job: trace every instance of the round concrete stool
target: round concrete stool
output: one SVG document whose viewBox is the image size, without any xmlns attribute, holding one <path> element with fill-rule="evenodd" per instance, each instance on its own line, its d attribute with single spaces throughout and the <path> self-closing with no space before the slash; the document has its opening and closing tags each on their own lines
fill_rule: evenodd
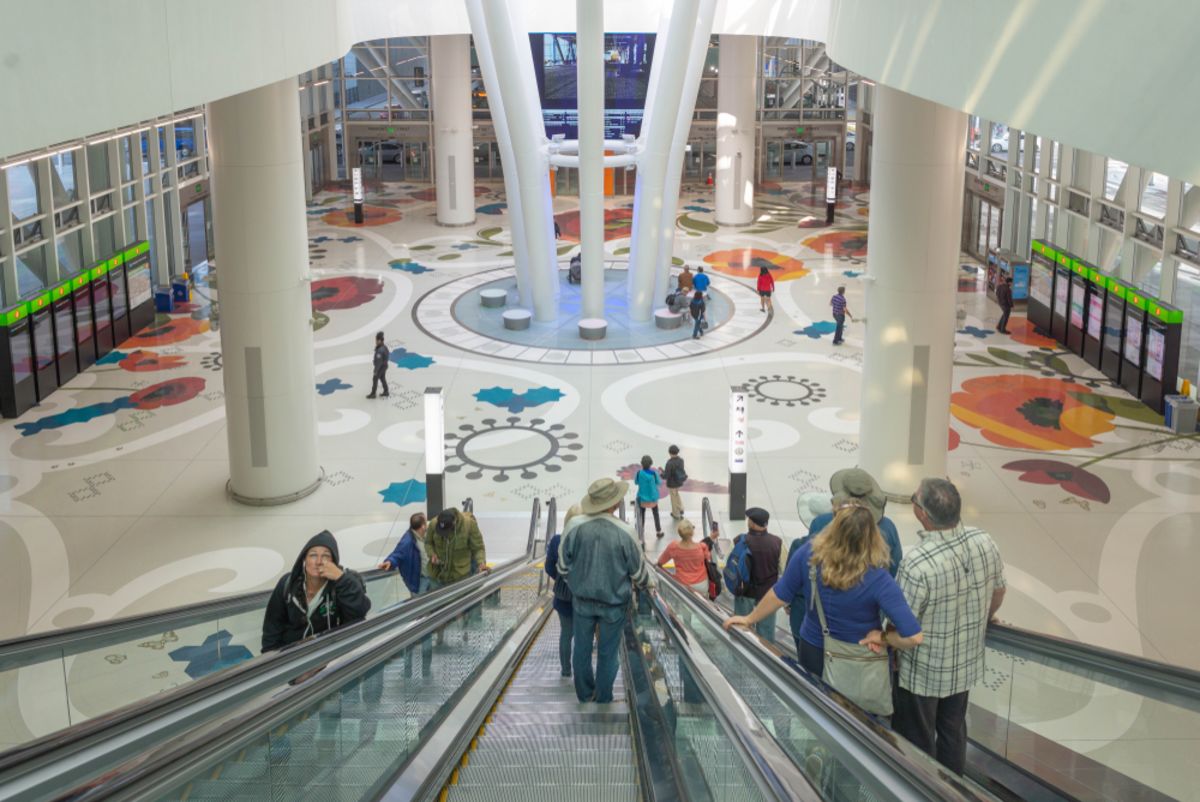
<svg viewBox="0 0 1200 802">
<path fill-rule="evenodd" d="M 509 330 L 524 330 L 529 328 L 531 323 L 532 315 L 530 311 L 523 309 L 510 309 L 502 313 L 504 327 Z"/>
<path fill-rule="evenodd" d="M 676 329 L 681 327 L 683 318 L 680 313 L 673 312 L 665 307 L 654 310 L 654 316 L 656 327 L 660 329 Z"/>
<path fill-rule="evenodd" d="M 606 334 L 607 324 L 605 320 L 596 318 L 585 318 L 580 320 L 578 326 L 581 339 L 588 340 L 603 340 Z"/>
<path fill-rule="evenodd" d="M 493 288 L 480 291 L 480 298 L 482 307 L 495 308 L 499 308 L 506 305 L 507 297 L 507 291 L 503 289 Z"/>
</svg>

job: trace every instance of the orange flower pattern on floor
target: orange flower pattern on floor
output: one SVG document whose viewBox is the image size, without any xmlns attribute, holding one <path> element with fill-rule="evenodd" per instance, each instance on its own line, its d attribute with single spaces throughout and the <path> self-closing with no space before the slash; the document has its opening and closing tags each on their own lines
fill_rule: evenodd
<svg viewBox="0 0 1200 802">
<path fill-rule="evenodd" d="M 1061 451 L 1096 446 L 1095 436 L 1114 431 L 1114 414 L 1088 405 L 1073 396 L 1092 394 L 1092 390 L 1084 385 L 1055 378 L 1036 377 L 1018 374 L 1007 374 L 973 378 L 964 382 L 960 391 L 951 395 L 951 412 L 958 420 L 979 430 L 987 441 L 1002 446 L 1043 451 Z"/>
<path fill-rule="evenodd" d="M 1025 317 L 1012 317 L 1007 324 L 1009 335 L 1016 342 L 1030 346 L 1048 348 L 1058 348 L 1058 343 L 1053 339 L 1036 333 L 1035 328 Z"/>
<path fill-rule="evenodd" d="M 364 219 L 363 226 L 377 226 L 389 224 L 401 220 L 403 216 L 401 212 L 393 208 L 371 205 L 364 205 Z M 337 209 L 326 213 L 321 216 L 321 220 L 328 225 L 346 228 L 358 227 L 354 220 L 353 208 L 348 209 Z"/>
<path fill-rule="evenodd" d="M 169 345 L 185 341 L 196 335 L 209 330 L 209 324 L 207 320 L 199 320 L 189 317 L 174 317 L 164 323 L 154 325 L 142 330 L 129 339 L 122 343 L 123 348 L 131 346 L 138 348 Z"/>
<path fill-rule="evenodd" d="M 604 222 L 605 231 L 604 235 L 605 241 L 626 238 L 631 236 L 633 213 L 631 208 L 620 207 L 605 209 Z M 580 219 L 578 209 L 557 214 L 553 217 L 559 225 L 561 230 L 561 239 L 570 242 L 580 242 Z"/>
<path fill-rule="evenodd" d="M 867 230 L 854 230 L 852 231 L 833 231 L 803 240 L 803 245 L 817 252 L 829 254 L 841 259 L 860 259 L 865 258 L 867 251 Z"/>
<path fill-rule="evenodd" d="M 716 272 L 736 278 L 753 279 L 759 275 L 760 268 L 766 267 L 777 282 L 802 278 L 810 273 L 802 261 L 777 252 L 753 248 L 743 248 L 714 252 L 704 256 L 704 262 Z"/>
</svg>

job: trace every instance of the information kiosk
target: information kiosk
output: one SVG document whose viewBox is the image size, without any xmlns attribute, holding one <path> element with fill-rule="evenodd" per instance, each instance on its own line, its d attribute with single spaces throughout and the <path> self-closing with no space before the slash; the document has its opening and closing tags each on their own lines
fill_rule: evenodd
<svg viewBox="0 0 1200 802">
<path fill-rule="evenodd" d="M 1126 297 L 1120 385 L 1136 398 L 1141 396 L 1146 318 L 1146 298 L 1131 288 L 1126 288 Z"/>
<path fill-rule="evenodd" d="M 71 290 L 72 282 L 68 281 L 52 289 L 52 316 L 54 323 L 54 333 L 56 352 L 56 363 L 58 382 L 60 388 L 78 373 L 75 326 Z"/>
<path fill-rule="evenodd" d="M 1098 269 L 1089 268 L 1088 279 L 1090 285 L 1087 297 L 1086 326 L 1083 347 L 1083 355 L 1086 361 L 1097 369 L 1101 368 L 1103 348 L 1102 344 L 1107 288 L 1107 280 Z"/>
<path fill-rule="evenodd" d="M 71 283 L 71 295 L 75 329 L 75 338 L 78 362 L 77 367 L 80 372 L 94 364 L 97 358 L 94 333 L 90 281 L 90 274 L 84 273 L 74 278 Z"/>
<path fill-rule="evenodd" d="M 91 311 L 93 320 L 96 355 L 97 359 L 102 358 L 114 349 L 110 295 L 111 291 L 106 275 L 108 268 L 107 259 L 91 269 L 89 286 L 91 287 Z"/>
<path fill-rule="evenodd" d="M 1145 404 L 1161 414 L 1165 411 L 1165 396 L 1175 394 L 1177 389 L 1178 367 L 1182 335 L 1183 311 L 1164 304 L 1154 299 L 1147 299 L 1144 367 L 1140 397 Z"/>
<path fill-rule="evenodd" d="M 35 381 L 38 402 L 47 398 L 58 388 L 58 381 L 56 363 L 56 353 L 53 330 L 53 321 L 51 293 L 47 292 L 28 301 L 30 324 L 33 336 L 33 352 Z"/>
<path fill-rule="evenodd" d="M 129 295 L 126 280 L 126 273 L 122 253 L 109 258 L 107 275 L 110 291 L 110 300 L 113 318 L 113 333 L 114 345 L 118 347 L 131 336 L 129 310 Z"/>
<path fill-rule="evenodd" d="M 1067 334 L 1067 346 L 1069 350 L 1078 355 L 1082 355 L 1086 326 L 1086 311 L 1089 280 L 1088 275 L 1089 268 L 1085 263 L 1077 259 L 1072 259 L 1071 268 Z"/>
<path fill-rule="evenodd" d="M 33 356 L 32 337 L 28 316 L 28 303 L 21 303 L 0 313 L 0 413 L 9 418 L 18 417 L 37 403 L 36 382 L 33 371 Z"/>
<path fill-rule="evenodd" d="M 1072 257 L 1068 254 L 1059 251 L 1056 261 L 1054 285 L 1054 301 L 1052 309 L 1051 332 L 1052 337 L 1066 346 L 1067 338 L 1070 286 Z"/>
<path fill-rule="evenodd" d="M 1046 334 L 1050 334 L 1055 265 L 1057 253 L 1053 247 L 1036 239 L 1032 244 L 1032 257 L 1029 270 L 1029 290 L 1026 313 L 1028 321 L 1038 330 Z"/>
<path fill-rule="evenodd" d="M 1100 368 L 1103 373 L 1116 384 L 1120 383 L 1121 374 L 1126 298 L 1126 287 L 1114 278 L 1106 277 L 1106 298 L 1104 316 L 1101 363 Z"/>
<path fill-rule="evenodd" d="M 150 247 L 148 241 L 140 241 L 124 249 L 123 257 L 128 293 L 130 332 L 135 334 L 154 323 L 155 311 L 151 276 Z"/>
</svg>

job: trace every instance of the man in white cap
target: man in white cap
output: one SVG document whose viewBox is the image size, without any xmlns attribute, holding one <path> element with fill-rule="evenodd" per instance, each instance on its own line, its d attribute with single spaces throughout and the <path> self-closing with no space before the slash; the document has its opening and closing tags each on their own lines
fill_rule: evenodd
<svg viewBox="0 0 1200 802">
<path fill-rule="evenodd" d="M 612 690 L 617 671 L 621 635 L 632 596 L 631 583 L 647 588 L 651 582 L 634 529 L 613 514 L 622 504 L 628 488 L 627 482 L 604 478 L 593 481 L 579 504 L 581 513 L 572 518 L 561 537 L 557 573 L 565 579 L 572 596 L 574 642 L 572 660 L 574 686 L 580 702 L 612 703 Z M 597 661 L 594 674 L 591 655 L 596 642 Z"/>
</svg>

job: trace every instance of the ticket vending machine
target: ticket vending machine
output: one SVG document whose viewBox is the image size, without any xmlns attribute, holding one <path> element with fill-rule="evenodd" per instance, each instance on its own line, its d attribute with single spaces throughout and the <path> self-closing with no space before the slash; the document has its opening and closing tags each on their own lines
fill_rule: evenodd
<svg viewBox="0 0 1200 802">
<path fill-rule="evenodd" d="M 74 278 L 71 283 L 71 296 L 75 330 L 75 338 L 77 358 L 77 368 L 81 372 L 95 363 L 97 359 L 91 296 L 90 276 L 87 272 Z"/>
<path fill-rule="evenodd" d="M 28 312 L 28 304 L 22 303 L 0 312 L 0 414 L 8 418 L 16 418 L 36 404 L 37 400 L 36 381 L 33 369 L 33 343 Z"/>
<path fill-rule="evenodd" d="M 1124 335 L 1124 324 L 1126 300 L 1126 287 L 1114 278 L 1106 277 L 1106 302 L 1105 300 L 1101 360 L 1100 369 L 1115 385 L 1120 383 L 1122 361 L 1122 347 Z"/>
<path fill-rule="evenodd" d="M 1068 321 L 1072 258 L 1069 254 L 1058 252 L 1055 268 L 1054 289 L 1050 334 L 1054 338 L 1066 346 L 1068 339 Z"/>
<path fill-rule="evenodd" d="M 1103 349 L 1102 343 L 1107 289 L 1107 280 L 1098 269 L 1089 268 L 1088 277 L 1090 286 L 1087 297 L 1086 324 L 1083 348 L 1084 359 L 1096 369 L 1101 369 Z"/>
<path fill-rule="evenodd" d="M 143 329 L 153 324 L 155 317 L 155 310 L 151 277 L 151 266 L 148 241 L 140 241 L 126 248 L 123 254 L 129 303 L 129 321 L 132 334 L 136 334 Z"/>
<path fill-rule="evenodd" d="M 52 317 L 54 324 L 54 335 L 56 354 L 56 364 L 58 383 L 60 387 L 64 385 L 78 373 L 75 327 L 71 289 L 71 282 L 68 281 L 54 288 L 51 293 L 52 299 Z"/>
<path fill-rule="evenodd" d="M 1182 337 L 1183 311 L 1164 304 L 1154 299 L 1147 299 L 1144 370 L 1140 397 L 1145 404 L 1160 414 L 1165 411 L 1165 396 L 1175 394 L 1177 389 L 1178 367 Z"/>
<path fill-rule="evenodd" d="M 56 352 L 53 330 L 54 326 L 51 293 L 47 292 L 28 301 L 30 326 L 33 337 L 33 353 L 35 382 L 38 401 L 45 400 L 59 387 L 56 364 Z"/>
<path fill-rule="evenodd" d="M 1055 264 L 1057 253 L 1049 244 L 1036 240 L 1031 244 L 1032 256 L 1029 268 L 1029 289 L 1026 312 L 1028 321 L 1039 331 L 1048 335 L 1051 330 L 1051 325 Z"/>
<path fill-rule="evenodd" d="M 126 273 L 122 253 L 108 259 L 108 270 L 107 274 L 110 290 L 109 294 L 112 311 L 114 346 L 118 347 L 131 336 L 129 310 L 129 295 L 126 280 Z"/>
<path fill-rule="evenodd" d="M 1073 258 L 1071 268 L 1067 334 L 1067 347 L 1071 352 L 1082 356 L 1086 330 L 1087 298 L 1090 282 L 1088 278 L 1089 268 L 1086 263 Z"/>
<path fill-rule="evenodd" d="M 96 359 L 100 359 L 113 350 L 114 346 L 111 303 L 110 299 L 111 291 L 107 276 L 108 265 L 107 260 L 91 268 L 89 285 L 91 289 L 91 311 L 93 319 Z"/>
<path fill-rule="evenodd" d="M 1127 288 L 1124 323 L 1124 337 L 1122 349 L 1122 359 L 1120 385 L 1136 398 L 1141 396 L 1146 318 L 1146 298 L 1132 288 Z"/>
</svg>

